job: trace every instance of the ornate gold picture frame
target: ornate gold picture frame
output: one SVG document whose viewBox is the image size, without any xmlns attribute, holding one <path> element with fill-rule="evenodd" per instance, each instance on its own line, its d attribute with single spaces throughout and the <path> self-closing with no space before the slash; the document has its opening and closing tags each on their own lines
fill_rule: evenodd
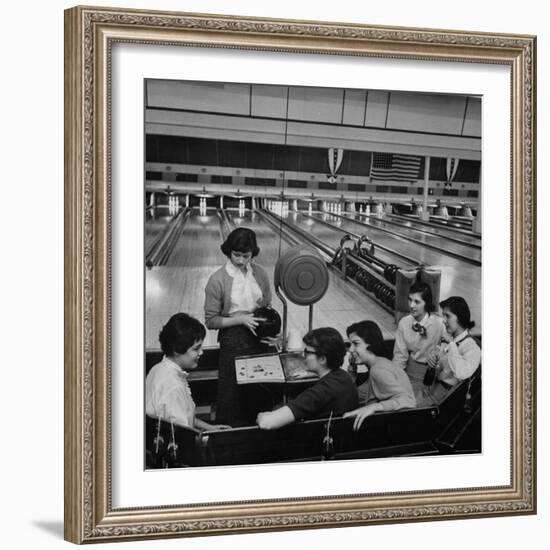
<svg viewBox="0 0 550 550">
<path fill-rule="evenodd" d="M 536 38 L 531 36 L 367 26 L 336 23 L 293 21 L 102 8 L 75 7 L 65 12 L 65 525 L 65 538 L 74 543 L 114 541 L 389 523 L 536 513 L 535 348 L 536 326 L 536 187 L 535 158 Z M 119 508 L 113 507 L 112 436 L 111 272 L 112 262 L 111 226 L 116 213 L 112 211 L 111 102 L 114 83 L 112 79 L 112 47 L 129 43 L 144 45 L 231 49 L 241 51 L 274 52 L 498 65 L 508 67 L 511 74 L 511 157 L 510 176 L 511 198 L 511 416 L 510 483 L 506 485 L 386 493 L 268 499 Z"/>
</svg>

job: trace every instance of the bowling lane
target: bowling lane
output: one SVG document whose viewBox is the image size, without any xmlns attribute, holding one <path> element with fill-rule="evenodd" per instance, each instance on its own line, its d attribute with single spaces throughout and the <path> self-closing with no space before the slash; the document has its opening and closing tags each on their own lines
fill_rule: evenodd
<svg viewBox="0 0 550 550">
<path fill-rule="evenodd" d="M 145 270 L 146 286 L 146 327 L 145 331 L 146 349 L 159 349 L 158 335 L 162 327 L 173 314 L 183 311 L 204 322 L 204 288 L 209 277 L 224 261 L 224 257 L 219 247 L 222 241 L 219 219 L 214 209 L 207 210 L 205 215 L 200 215 L 198 209 L 192 209 L 183 231 L 166 266 L 157 266 Z M 205 342 L 208 347 L 216 345 L 216 333 L 208 330 Z"/>
<path fill-rule="evenodd" d="M 225 211 L 230 221 L 237 227 L 243 226 L 251 229 L 255 231 L 260 252 L 257 258 L 258 263 L 267 268 L 274 268 L 277 260 L 291 245 L 284 239 L 280 239 L 272 227 L 264 222 L 258 213 L 248 210 L 242 211 L 240 214 L 238 210 L 226 209 Z"/>
<path fill-rule="evenodd" d="M 339 248 L 342 237 L 349 232 L 361 234 L 361 231 L 354 230 L 350 228 L 345 229 L 346 220 L 338 216 L 326 213 L 315 212 L 310 216 L 304 213 L 288 212 L 285 216 L 286 220 L 315 237 L 321 240 L 327 245 L 335 249 Z M 415 264 L 381 249 L 377 249 L 376 256 L 387 263 L 392 263 L 402 267 L 411 267 Z M 330 227 L 318 220 L 328 222 L 332 225 Z"/>
<path fill-rule="evenodd" d="M 313 212 L 311 216 L 304 213 L 289 212 L 286 217 L 287 221 L 291 222 L 301 229 L 320 239 L 326 244 L 336 249 L 340 245 L 340 241 L 345 234 L 352 233 L 360 235 L 364 233 L 359 226 L 346 219 L 336 215 L 318 212 Z M 381 249 L 376 249 L 376 256 L 387 263 L 392 263 L 405 268 L 414 266 L 415 264 Z M 376 240 L 378 243 L 391 249 L 396 249 L 393 245 L 393 241 L 389 238 Z M 322 221 L 328 222 L 330 226 L 320 222 Z"/>
<path fill-rule="evenodd" d="M 443 226 L 424 223 L 411 219 L 393 215 L 384 214 L 382 219 L 402 227 L 427 232 L 431 234 L 450 239 L 460 241 L 464 244 L 471 245 L 475 247 L 481 246 L 481 236 L 469 232 L 470 234 L 459 232 L 450 228 L 443 227 Z"/>
<path fill-rule="evenodd" d="M 379 228 L 413 240 L 420 245 L 424 244 L 428 246 L 436 247 L 445 255 L 447 250 L 451 250 L 455 253 L 481 263 L 481 250 L 465 244 L 460 244 L 455 241 L 449 241 L 446 237 L 430 234 L 412 227 L 404 227 L 389 222 L 375 216 L 366 216 L 362 214 L 346 214 L 345 216 L 352 220 L 358 222 L 356 231 L 360 231 L 359 227 Z M 379 239 L 383 232 L 381 230 L 371 237 L 376 243 Z"/>
<path fill-rule="evenodd" d="M 185 224 L 183 232 L 173 250 L 167 263 L 167 267 L 176 267 L 180 266 L 191 267 L 200 267 L 215 266 L 219 264 L 219 246 L 222 242 L 221 230 L 218 216 L 215 209 L 208 209 L 204 215 L 201 216 L 198 209 L 192 209 L 190 215 Z"/>
<path fill-rule="evenodd" d="M 172 216 L 167 214 L 168 209 L 163 209 L 162 212 L 156 212 L 151 216 L 148 211 L 146 215 L 145 226 L 145 251 L 146 255 L 160 236 L 172 218 Z"/>
<path fill-rule="evenodd" d="M 375 242 L 379 242 L 403 254 L 416 259 L 424 264 L 440 270 L 442 275 L 441 286 L 441 299 L 454 295 L 464 296 L 472 311 L 472 317 L 480 327 L 481 321 L 481 267 L 466 262 L 437 252 L 433 250 L 418 246 L 414 243 L 376 230 L 372 227 L 371 236 Z M 330 229 L 321 223 L 315 224 L 315 219 L 303 214 L 291 212 L 287 215 L 289 220 L 323 239 L 323 235 L 334 238 L 335 233 L 340 235 L 344 234 L 336 231 L 332 233 Z M 343 230 L 358 233 L 356 224 L 350 220 L 328 214 L 316 213 L 314 217 L 325 218 L 330 222 L 335 224 L 340 221 L 339 228 Z M 404 263 L 395 261 L 396 264 L 408 268 Z"/>
<path fill-rule="evenodd" d="M 429 221 L 420 221 L 416 215 L 410 214 L 392 214 L 391 217 L 393 217 L 413 221 L 432 228 L 435 227 L 444 227 L 448 230 L 457 233 L 464 234 L 476 237 L 478 234 L 473 232 L 471 220 L 466 220 L 462 223 L 454 217 L 445 218 L 441 216 L 431 215 Z"/>
<path fill-rule="evenodd" d="M 319 213 L 313 213 L 312 218 L 327 221 L 344 232 L 348 232 L 360 235 L 366 234 L 374 241 L 375 245 L 379 244 L 391 249 L 400 254 L 410 257 L 420 263 L 428 265 L 434 265 L 442 263 L 456 267 L 461 267 L 465 265 L 465 262 L 444 254 L 444 252 L 437 251 L 418 245 L 396 234 L 391 234 L 381 230 L 373 225 L 366 225 L 353 220 L 331 214 Z M 307 217 L 302 214 L 298 214 L 298 219 L 300 224 L 304 224 Z"/>
</svg>

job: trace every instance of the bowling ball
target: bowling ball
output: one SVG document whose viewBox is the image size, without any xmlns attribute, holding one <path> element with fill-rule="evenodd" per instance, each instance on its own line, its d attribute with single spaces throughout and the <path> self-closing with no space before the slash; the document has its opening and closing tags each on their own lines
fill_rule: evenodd
<svg viewBox="0 0 550 550">
<path fill-rule="evenodd" d="M 346 266 L 346 275 L 351 278 L 354 278 L 356 274 L 358 269 L 356 265 L 350 262 L 348 262 Z"/>
<path fill-rule="evenodd" d="M 277 336 L 281 329 L 281 318 L 277 311 L 270 307 L 259 307 L 253 313 L 254 317 L 267 319 L 264 321 L 260 321 L 256 329 L 256 333 L 259 339 Z"/>
<path fill-rule="evenodd" d="M 373 288 L 373 286 L 375 283 L 375 279 L 372 275 L 368 274 L 364 286 L 367 291 L 372 292 Z"/>
</svg>

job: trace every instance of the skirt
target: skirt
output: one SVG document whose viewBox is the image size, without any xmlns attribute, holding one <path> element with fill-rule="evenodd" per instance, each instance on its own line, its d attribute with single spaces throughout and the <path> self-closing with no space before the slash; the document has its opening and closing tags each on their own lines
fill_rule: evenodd
<svg viewBox="0 0 550 550">
<path fill-rule="evenodd" d="M 411 382 L 418 407 L 424 407 L 439 404 L 448 391 L 448 387 L 436 379 L 431 385 L 424 385 L 424 379 L 428 366 L 427 364 L 417 362 L 409 356 L 408 362 L 405 370 Z"/>
<path fill-rule="evenodd" d="M 269 388 L 262 384 L 254 384 L 239 386 L 236 381 L 235 357 L 273 352 L 274 348 L 260 342 L 254 334 L 246 327 L 240 325 L 219 330 L 218 339 L 220 349 L 216 409 L 216 422 L 234 427 L 255 425 L 258 412 L 272 410 L 275 404 Z"/>
<path fill-rule="evenodd" d="M 418 362 L 409 356 L 405 370 L 411 382 L 415 395 L 424 389 L 424 377 L 426 373 L 428 366 L 426 363 L 422 363 Z"/>
</svg>

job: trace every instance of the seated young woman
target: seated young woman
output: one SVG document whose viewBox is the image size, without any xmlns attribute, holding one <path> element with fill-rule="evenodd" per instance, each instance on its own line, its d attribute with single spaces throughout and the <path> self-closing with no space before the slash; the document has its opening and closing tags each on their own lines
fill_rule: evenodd
<svg viewBox="0 0 550 550">
<path fill-rule="evenodd" d="M 410 314 L 403 317 L 399 322 L 396 333 L 393 357 L 393 364 L 404 369 L 410 380 L 414 391 L 420 391 L 424 384 L 424 379 L 428 368 L 427 359 L 434 346 L 438 345 L 445 330 L 441 318 L 435 314 L 436 307 L 433 302 L 433 296 L 430 286 L 424 283 L 414 283 L 409 290 L 409 304 Z"/>
<path fill-rule="evenodd" d="M 281 408 L 268 412 L 260 412 L 257 417 L 257 424 L 262 429 L 268 430 L 278 428 L 296 421 L 342 415 L 346 411 L 356 408 L 358 404 L 358 396 L 357 389 L 348 373 L 341 368 L 346 354 L 346 349 L 342 336 L 333 328 L 319 328 L 311 331 L 304 336 L 303 341 L 305 345 L 304 352 L 307 370 L 318 375 L 320 380 Z"/>
<path fill-rule="evenodd" d="M 456 386 L 459 382 L 472 376 L 479 366 L 481 361 L 481 350 L 475 339 L 470 335 L 469 330 L 475 326 L 475 322 L 471 320 L 471 315 L 468 303 L 461 297 L 455 296 L 442 301 L 440 305 L 446 331 L 442 334 L 441 344 L 433 349 L 428 359 L 428 365 L 435 370 L 435 378 L 433 383 L 424 387 L 417 395 L 418 406 L 426 406 L 439 403 L 449 390 Z"/>
<path fill-rule="evenodd" d="M 193 400 L 187 379 L 187 371 L 197 368 L 199 359 L 202 354 L 202 346 L 206 333 L 205 327 L 196 319 L 184 313 L 179 313 L 172 316 L 160 332 L 159 340 L 165 357 L 150 370 L 146 378 L 146 387 L 145 394 L 147 415 L 169 421 L 182 426 L 192 427 L 202 430 L 231 428 L 223 424 L 214 425 L 195 417 L 195 404 Z"/>
<path fill-rule="evenodd" d="M 351 359 L 357 364 L 362 364 L 368 367 L 369 373 L 368 380 L 358 387 L 359 404 L 363 406 L 352 411 L 345 413 L 343 417 L 355 417 L 354 429 L 358 430 L 366 418 L 374 413 L 381 411 L 389 411 L 416 407 L 416 401 L 411 383 L 405 371 L 390 360 L 384 342 L 382 332 L 375 322 L 366 320 L 352 325 L 347 328 L 347 334 L 349 339 Z"/>
</svg>

